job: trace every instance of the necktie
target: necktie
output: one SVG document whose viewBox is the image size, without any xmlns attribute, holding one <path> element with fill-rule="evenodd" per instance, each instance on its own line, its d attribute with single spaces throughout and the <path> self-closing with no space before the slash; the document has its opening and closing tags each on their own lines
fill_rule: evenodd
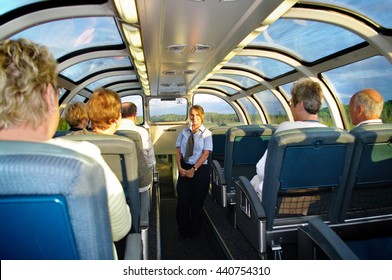
<svg viewBox="0 0 392 280">
<path fill-rule="evenodd" d="M 186 162 L 190 161 L 189 160 L 189 157 L 193 155 L 194 141 L 194 133 L 191 132 L 191 133 L 190 137 L 189 137 L 187 142 L 185 155 L 184 160 Z M 196 130 L 195 134 L 197 132 Z"/>
</svg>

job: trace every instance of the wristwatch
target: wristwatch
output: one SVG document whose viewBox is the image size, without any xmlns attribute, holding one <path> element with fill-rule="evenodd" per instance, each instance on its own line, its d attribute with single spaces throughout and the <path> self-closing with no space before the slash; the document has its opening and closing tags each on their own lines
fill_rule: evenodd
<svg viewBox="0 0 392 280">
<path fill-rule="evenodd" d="M 194 165 L 193 168 L 196 172 L 197 170 L 197 169 Z"/>
</svg>

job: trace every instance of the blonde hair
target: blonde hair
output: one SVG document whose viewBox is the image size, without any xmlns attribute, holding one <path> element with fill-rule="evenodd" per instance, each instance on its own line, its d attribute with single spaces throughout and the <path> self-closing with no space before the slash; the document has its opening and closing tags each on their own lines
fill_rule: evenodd
<svg viewBox="0 0 392 280">
<path fill-rule="evenodd" d="M 85 123 L 87 126 L 88 120 L 87 106 L 85 103 L 79 102 L 74 102 L 68 106 L 65 116 L 65 119 L 70 126 L 74 128 L 79 126 Z"/>
<path fill-rule="evenodd" d="M 109 89 L 99 88 L 94 91 L 91 97 L 87 103 L 88 115 L 93 129 L 97 128 L 103 130 L 107 130 L 114 121 L 118 119 L 121 113 L 121 100 L 118 94 L 114 91 Z"/>
<path fill-rule="evenodd" d="M 0 40 L 0 130 L 23 124 L 31 125 L 33 128 L 37 128 L 44 119 L 49 109 L 47 104 L 44 99 L 43 94 L 50 83 L 56 91 L 57 89 L 57 62 L 46 46 L 34 43 L 27 39 L 11 40 Z"/>
</svg>

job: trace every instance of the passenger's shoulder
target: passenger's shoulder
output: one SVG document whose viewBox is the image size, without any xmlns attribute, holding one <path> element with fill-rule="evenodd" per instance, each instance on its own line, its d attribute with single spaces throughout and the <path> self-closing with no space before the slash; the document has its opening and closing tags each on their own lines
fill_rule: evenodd
<svg viewBox="0 0 392 280">
<path fill-rule="evenodd" d="M 78 152 L 84 154 L 94 157 L 101 154 L 100 149 L 95 145 L 89 142 L 85 141 L 73 141 L 65 139 L 59 137 L 49 140 L 48 143 L 64 147 Z"/>
</svg>

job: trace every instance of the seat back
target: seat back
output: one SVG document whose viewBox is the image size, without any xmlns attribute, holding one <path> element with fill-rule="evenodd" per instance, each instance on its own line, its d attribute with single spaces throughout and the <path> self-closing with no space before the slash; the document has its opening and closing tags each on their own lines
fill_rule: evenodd
<svg viewBox="0 0 392 280">
<path fill-rule="evenodd" d="M 139 192 L 140 183 L 138 176 L 138 167 L 137 152 L 135 143 L 126 137 L 114 135 L 92 134 L 87 134 L 85 135 L 69 135 L 62 137 L 62 138 L 74 141 L 87 141 L 94 144 L 99 147 L 102 156 L 120 181 L 123 187 L 127 201 L 131 210 L 132 220 L 132 232 L 140 232 L 140 212 L 141 206 Z"/>
<path fill-rule="evenodd" d="M 47 143 L 0 141 L 0 259 L 103 259 L 113 259 L 113 248 L 107 203 L 107 197 L 105 179 L 102 168 L 96 161 L 77 152 Z"/>
<path fill-rule="evenodd" d="M 266 150 L 270 139 L 275 130 L 274 127 L 267 125 L 241 125 L 228 129 L 226 137 L 224 171 L 227 187 L 227 193 L 235 193 L 235 180 L 238 180 L 238 176 L 245 176 L 251 179 L 256 173 L 256 165 Z"/>
<path fill-rule="evenodd" d="M 382 124 L 378 125 L 370 124 L 355 128 L 349 132 L 355 136 L 355 143 L 354 152 L 349 174 L 347 191 L 345 195 L 344 211 L 344 215 L 341 220 L 356 218 L 361 218 L 382 215 L 392 215 L 392 124 Z"/>
<path fill-rule="evenodd" d="M 213 150 L 211 156 L 211 160 L 216 160 L 221 164 L 219 165 L 223 166 L 225 155 L 226 134 L 227 130 L 231 127 L 227 126 L 217 126 L 215 127 L 211 127 L 210 129 L 212 136 L 213 146 Z"/>
<path fill-rule="evenodd" d="M 340 129 L 325 127 L 306 128 L 283 131 L 273 135 L 269 143 L 265 169 L 265 174 L 262 195 L 262 204 L 266 214 L 266 230 L 272 230 L 274 225 L 296 222 L 296 217 L 307 219 L 312 216 L 319 216 L 332 222 L 337 222 L 349 165 L 351 160 L 354 142 L 354 137 L 346 131 Z M 294 218 L 291 222 L 288 218 Z"/>
<path fill-rule="evenodd" d="M 144 156 L 142 139 L 140 134 L 136 131 L 128 130 L 118 130 L 115 135 L 118 135 L 123 136 L 128 138 L 135 142 L 138 162 L 138 174 L 140 185 L 141 187 L 145 187 L 150 185 L 152 184 L 153 174 L 153 170 L 149 168 L 146 160 Z"/>
</svg>

